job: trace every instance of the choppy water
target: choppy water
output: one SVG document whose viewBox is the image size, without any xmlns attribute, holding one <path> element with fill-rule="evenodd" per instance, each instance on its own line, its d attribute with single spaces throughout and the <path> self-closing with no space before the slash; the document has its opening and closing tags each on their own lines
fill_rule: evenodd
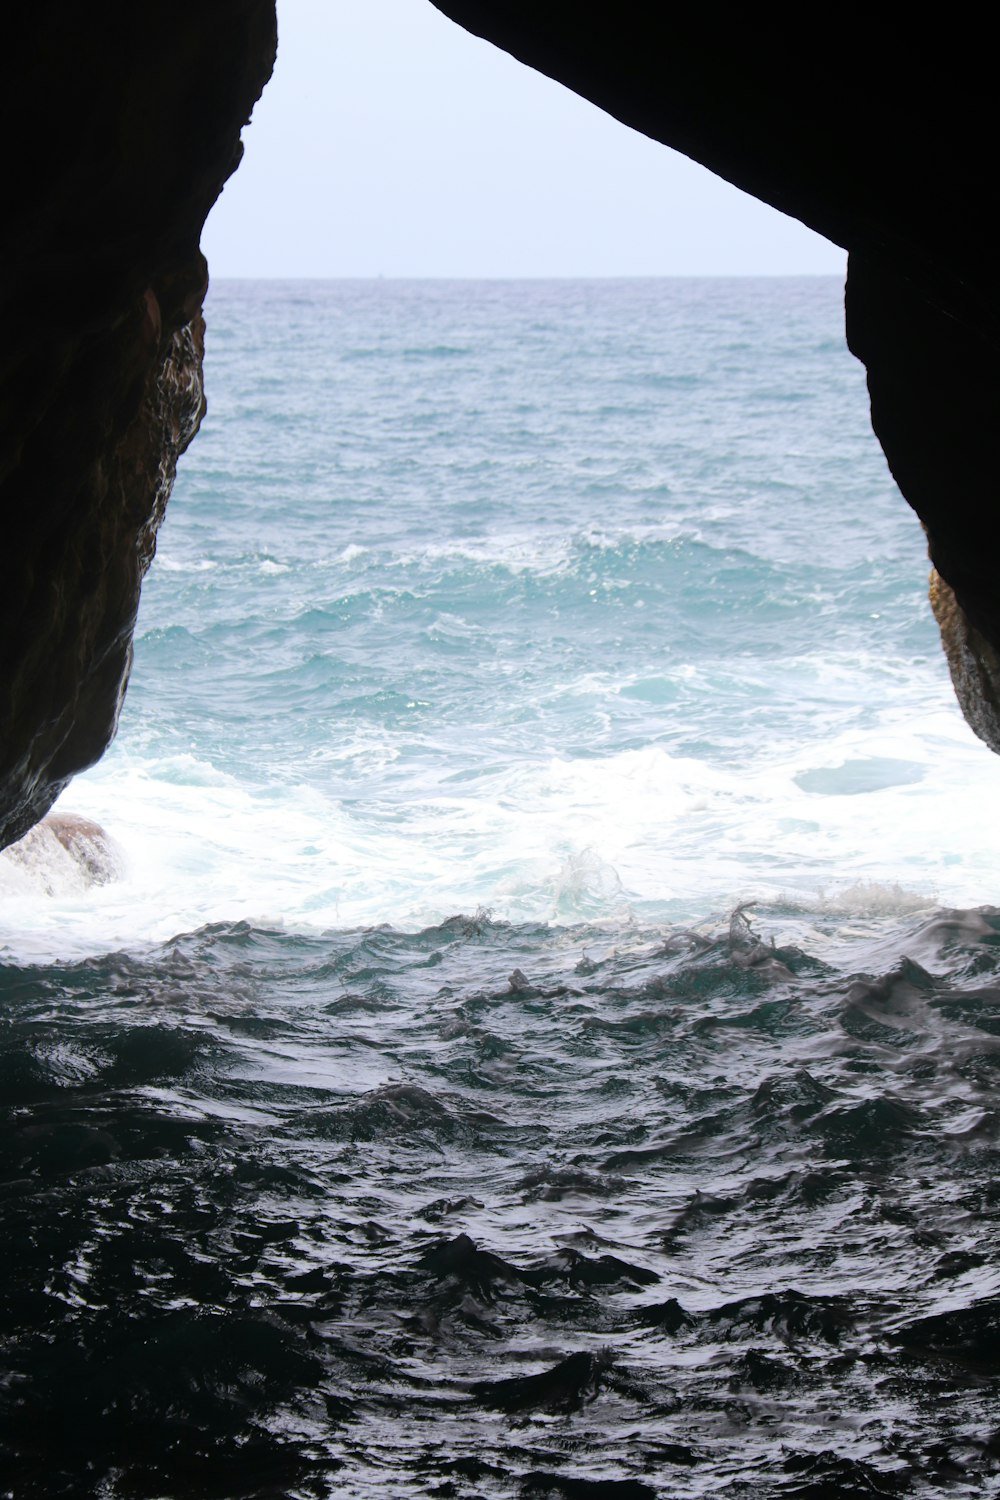
<svg viewBox="0 0 1000 1500">
<path fill-rule="evenodd" d="M 89 890 L 65 860 L 3 861 L 0 1186 L 4 1231 L 0 1475 L 9 1496 L 804 1496 L 1000 1494 L 997 1066 L 1000 1061 L 1000 912 L 991 808 L 999 769 L 959 720 L 922 592 L 922 542 L 867 430 L 862 375 L 842 347 L 838 287 L 823 282 L 225 286 L 210 303 L 210 420 L 182 473 L 143 606 L 133 684 L 117 746 L 64 800 L 105 825 L 122 847 L 123 877 Z"/>
</svg>

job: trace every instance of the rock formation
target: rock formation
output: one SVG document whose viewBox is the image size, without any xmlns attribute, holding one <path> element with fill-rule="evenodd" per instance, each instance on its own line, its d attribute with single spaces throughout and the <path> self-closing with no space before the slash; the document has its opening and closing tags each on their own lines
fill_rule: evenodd
<svg viewBox="0 0 1000 1500">
<path fill-rule="evenodd" d="M 240 157 L 240 131 L 274 64 L 274 0 L 216 0 L 204 6 L 178 0 L 103 0 L 95 6 L 37 0 L 5 14 L 6 76 L 0 105 L 7 166 L 0 244 L 0 325 L 3 329 L 0 398 L 0 848 L 41 818 L 72 775 L 98 758 L 113 736 L 126 683 L 141 579 L 149 564 L 178 459 L 203 415 L 201 305 L 208 278 L 198 244 L 205 216 Z"/>
<path fill-rule="evenodd" d="M 16 893 L 18 889 L 38 893 L 67 895 L 112 882 L 123 876 L 127 863 L 124 851 L 99 824 L 78 815 L 53 813 L 44 818 L 15 843 L 0 853 L 0 893 Z M 12 872 L 21 877 L 19 885 L 3 878 Z"/>
<path fill-rule="evenodd" d="M 7 72 L 1 103 L 8 168 L 0 249 L 3 350 L 0 377 L 0 848 L 41 819 L 72 774 L 96 760 L 113 736 L 129 667 L 138 595 L 177 462 L 203 414 L 200 310 L 207 273 L 198 246 L 203 220 L 240 155 L 239 133 L 271 70 L 275 44 L 274 0 L 106 0 L 88 6 L 38 0 L 5 16 Z M 977 733 L 1000 751 L 1000 603 L 991 578 L 1000 534 L 991 448 L 998 393 L 995 363 L 1000 307 L 996 286 L 991 199 L 994 81 L 990 46 L 970 8 L 939 13 L 850 7 L 803 22 L 800 7 L 669 6 L 648 0 L 584 7 L 570 0 L 434 0 L 440 10 L 644 132 L 683 152 L 848 249 L 847 339 L 868 368 L 873 422 L 900 487 L 924 523 L 935 568 L 934 602 L 963 710 Z"/>
</svg>

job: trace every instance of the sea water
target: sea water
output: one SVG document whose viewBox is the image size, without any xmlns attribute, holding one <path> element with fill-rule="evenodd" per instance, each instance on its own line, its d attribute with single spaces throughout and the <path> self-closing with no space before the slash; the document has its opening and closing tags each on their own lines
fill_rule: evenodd
<svg viewBox="0 0 1000 1500">
<path fill-rule="evenodd" d="M 841 287 L 833 280 L 229 284 L 213 287 L 207 309 L 208 418 L 181 469 L 142 602 L 132 680 L 116 744 L 60 805 L 100 821 L 120 849 L 120 878 L 89 888 L 68 862 L 0 858 L 5 1374 L 0 1449 L 4 1493 L 19 1496 L 804 1496 L 1000 1494 L 998 1180 L 1000 865 L 993 818 L 1000 768 L 956 710 L 926 596 L 926 546 L 869 430 L 863 372 L 843 347 Z"/>
</svg>

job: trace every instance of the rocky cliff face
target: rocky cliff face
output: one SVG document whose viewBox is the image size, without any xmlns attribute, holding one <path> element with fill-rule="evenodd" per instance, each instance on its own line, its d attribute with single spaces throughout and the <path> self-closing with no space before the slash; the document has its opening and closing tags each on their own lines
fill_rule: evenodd
<svg viewBox="0 0 1000 1500">
<path fill-rule="evenodd" d="M 800 8 L 660 5 L 638 0 L 584 9 L 568 0 L 433 0 L 444 13 L 643 132 L 683 152 L 754 195 L 805 222 L 850 252 L 846 309 L 849 345 L 867 367 L 874 426 L 901 490 L 925 525 L 934 571 L 932 597 L 961 707 L 975 732 L 1000 753 L 1000 593 L 994 579 L 1000 543 L 994 434 L 1000 409 L 1000 314 L 994 221 L 995 63 L 979 14 L 961 4 L 944 13 L 848 5 L 803 28 Z"/>
<path fill-rule="evenodd" d="M 38 0 L 5 16 L 7 72 L 0 109 L 8 164 L 0 239 L 0 528 L 0 848 L 42 817 L 72 774 L 98 759 L 114 734 L 131 660 L 131 642 L 142 577 L 149 564 L 178 459 L 203 415 L 201 304 L 208 276 L 198 245 L 205 216 L 240 157 L 240 130 L 271 71 L 275 48 L 274 0 L 213 0 L 212 5 L 168 4 L 161 0 L 81 6 Z"/>
</svg>

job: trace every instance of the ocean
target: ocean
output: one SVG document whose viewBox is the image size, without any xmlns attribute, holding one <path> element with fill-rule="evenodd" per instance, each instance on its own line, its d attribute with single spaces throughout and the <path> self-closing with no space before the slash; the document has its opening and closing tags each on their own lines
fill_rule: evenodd
<svg viewBox="0 0 1000 1500">
<path fill-rule="evenodd" d="M 1000 858 L 993 820 L 1000 766 L 960 718 L 926 597 L 926 547 L 869 428 L 864 373 L 844 348 L 842 287 L 835 279 L 217 283 L 206 306 L 208 418 L 180 470 L 139 614 L 133 675 L 116 744 L 66 791 L 59 808 L 97 820 L 115 842 L 116 879 L 93 887 L 60 848 L 0 857 L 0 1180 L 6 1273 L 0 1286 L 0 1490 L 5 1496 L 177 1500 L 193 1497 L 785 1497 L 1000 1495 L 1000 1113 Z"/>
</svg>

